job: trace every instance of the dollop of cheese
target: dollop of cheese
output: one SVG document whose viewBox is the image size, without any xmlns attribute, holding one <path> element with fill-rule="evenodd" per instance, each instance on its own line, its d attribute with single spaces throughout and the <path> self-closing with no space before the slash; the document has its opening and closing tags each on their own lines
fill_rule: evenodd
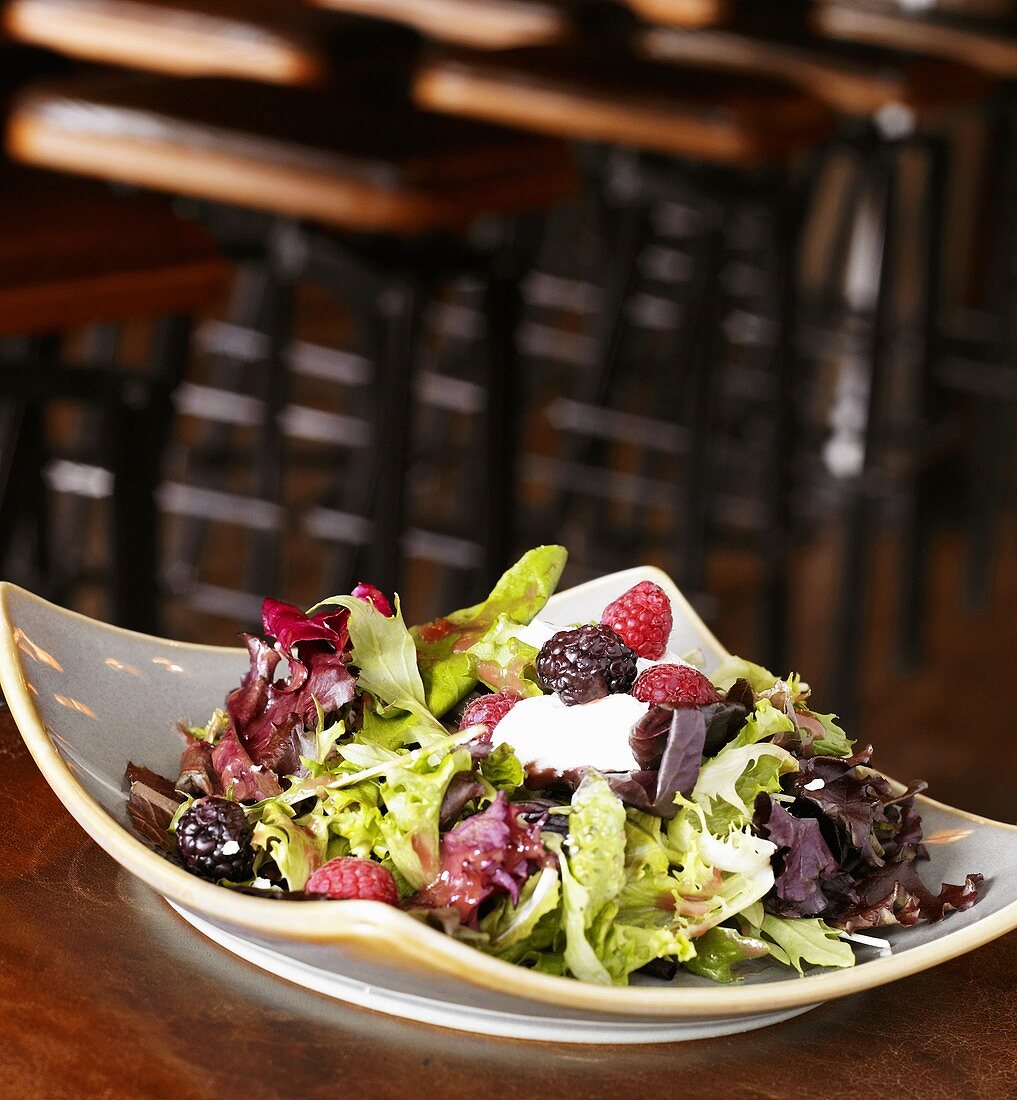
<svg viewBox="0 0 1017 1100">
<path fill-rule="evenodd" d="M 528 770 L 566 772 L 579 767 L 590 766 L 602 771 L 619 772 L 634 770 L 638 767 L 629 745 L 629 734 L 632 727 L 647 711 L 647 705 L 626 694 L 614 694 L 593 702 L 567 707 L 556 694 L 524 698 L 495 727 L 492 740 L 496 744 L 508 743 Z"/>
</svg>

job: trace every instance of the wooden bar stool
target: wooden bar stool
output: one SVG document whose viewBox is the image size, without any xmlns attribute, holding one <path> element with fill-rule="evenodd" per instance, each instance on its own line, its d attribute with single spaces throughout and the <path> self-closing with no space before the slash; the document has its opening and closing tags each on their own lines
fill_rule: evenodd
<svg viewBox="0 0 1017 1100">
<path fill-rule="evenodd" d="M 373 445 L 363 452 L 368 464 L 355 479 L 356 497 L 351 512 L 367 517 L 351 527 L 350 540 L 367 540 L 371 551 L 364 570 L 386 589 L 398 587 L 412 421 L 410 395 L 423 311 L 437 281 L 467 270 L 479 273 L 487 286 L 489 446 L 482 448 L 487 479 L 481 541 L 486 571 L 494 572 L 506 562 L 512 540 L 514 443 L 504 425 L 517 383 L 512 325 L 522 256 L 513 250 L 511 216 L 543 209 L 575 186 L 569 153 L 555 142 L 412 110 L 396 99 L 366 98 L 353 91 L 327 93 L 207 80 L 173 81 L 150 79 L 79 88 L 37 88 L 25 94 L 12 111 L 7 144 L 20 160 L 189 196 L 227 213 L 260 258 L 265 361 L 264 421 L 255 478 L 256 498 L 276 508 L 280 501 L 292 290 L 297 280 L 318 279 L 352 304 L 362 318 L 373 363 Z M 252 537 L 247 591 L 264 593 L 278 588 L 278 525 Z M 483 215 L 496 217 L 500 231 L 487 243 L 470 242 L 466 230 Z"/>
<path fill-rule="evenodd" d="M 957 10 L 942 17 L 924 7 L 911 9 L 897 0 L 856 0 L 816 0 L 810 21 L 817 30 L 833 39 L 940 57 L 965 65 L 989 78 L 1006 81 L 1017 79 L 1017 33 L 1014 26 L 1017 15 L 1011 6 L 997 8 L 997 18 L 987 20 L 976 11 Z"/>
<path fill-rule="evenodd" d="M 817 2 L 812 22 L 827 35 L 852 43 L 885 44 L 901 50 L 918 50 L 944 58 L 956 58 L 996 83 L 991 115 L 992 158 L 988 173 L 996 193 L 995 208 L 988 219 L 989 253 L 984 310 L 977 335 L 947 333 L 941 344 L 939 380 L 949 390 L 974 397 L 973 436 L 970 449 L 967 598 L 972 608 L 984 608 L 990 599 L 992 575 L 1005 496 L 1005 470 L 1011 451 L 1017 375 L 1013 365 L 1017 347 L 1017 278 L 1013 257 L 1017 248 L 1017 218 L 1014 214 L 1013 194 L 1017 179 L 1017 14 L 1012 3 L 945 4 L 915 12 L 892 0 L 857 2 Z M 920 651 L 922 612 L 927 602 L 924 562 L 930 507 L 921 507 L 909 539 L 912 585 L 907 605 L 912 613 L 903 622 L 902 644 L 911 654 Z"/>
<path fill-rule="evenodd" d="M 368 16 L 407 25 L 427 37 L 451 44 L 480 49 L 500 49 L 551 43 L 569 37 L 570 25 L 563 0 L 310 0 L 318 6 L 336 12 Z"/>
<path fill-rule="evenodd" d="M 78 59 L 187 77 L 218 76 L 281 84 L 320 84 L 340 75 L 348 81 L 351 70 L 369 63 L 382 50 L 395 50 L 408 39 L 386 23 L 328 15 L 286 0 L 96 0 L 9 0 L 0 13 L 4 31 L 15 41 L 41 47 Z"/>
<path fill-rule="evenodd" d="M 579 404 L 607 408 L 616 388 L 629 294 L 654 201 L 695 199 L 703 212 L 703 230 L 682 307 L 690 323 L 678 327 L 667 361 L 689 366 L 671 392 L 681 394 L 690 429 L 684 481 L 678 493 L 679 580 L 688 591 L 701 592 L 713 478 L 710 436 L 717 398 L 724 231 L 731 211 L 750 200 L 764 203 L 778 227 L 774 273 L 777 324 L 771 367 L 776 386 L 774 432 L 787 439 L 793 434 L 794 332 L 798 235 L 807 188 L 807 174 L 798 170 L 832 133 L 832 119 L 824 106 L 792 89 L 759 80 L 735 84 L 724 73 L 681 71 L 672 66 L 643 61 L 610 43 L 589 42 L 559 49 L 505 51 L 494 55 L 445 54 L 423 62 L 415 82 L 415 98 L 425 107 L 535 130 L 592 146 L 591 169 L 596 190 L 613 213 L 604 258 L 607 281 L 597 336 L 597 360 L 583 387 Z M 765 541 L 767 621 L 784 620 L 788 529 L 780 492 L 765 493 L 770 514 Z M 782 463 L 789 449 L 776 447 L 770 487 L 785 485 L 788 474 Z M 577 455 L 586 464 L 598 451 L 588 443 Z M 558 504 L 558 520 L 573 496 L 566 490 Z M 587 470 L 588 483 L 598 476 Z"/>
<path fill-rule="evenodd" d="M 924 468 L 938 448 L 926 397 L 937 352 L 936 328 L 940 311 L 941 244 L 946 218 L 947 146 L 939 128 L 950 113 L 980 105 L 986 97 L 986 81 L 972 69 L 944 59 L 822 37 L 810 28 L 800 5 L 776 13 L 756 7 L 743 9 L 727 28 L 694 33 L 656 27 L 637 34 L 635 49 L 656 60 L 778 79 L 817 96 L 842 118 L 840 148 L 855 163 L 856 192 L 843 211 L 833 242 L 825 305 L 829 309 L 834 289 L 838 299 L 852 261 L 852 239 L 873 229 L 879 246 L 868 282 L 872 289 L 848 314 L 854 322 L 862 321 L 860 356 L 853 350 L 850 358 L 864 364 L 863 407 L 850 419 L 835 408 L 836 423 L 857 422 L 857 429 L 836 428 L 826 446 L 829 481 L 845 505 L 845 554 L 832 662 L 839 706 L 846 710 L 855 698 L 874 522 L 887 491 L 880 474 L 886 462 L 885 438 L 889 428 L 888 344 L 894 340 L 895 272 L 902 239 L 897 234 L 899 175 L 905 154 L 915 152 L 924 156 L 926 177 L 921 196 L 918 242 L 919 268 L 924 271 L 913 344 L 918 379 L 913 404 L 897 407 L 898 418 L 912 435 L 913 472 L 894 495 L 903 506 L 907 544 L 914 545 L 925 536 L 918 530 L 919 498 L 926 493 Z M 902 571 L 901 621 L 910 622 L 916 609 L 912 586 L 921 568 L 913 553 Z M 913 664 L 913 652 L 902 655 Z"/>
<path fill-rule="evenodd" d="M 623 0 L 633 13 L 647 22 L 694 29 L 723 25 L 731 18 L 737 8 L 737 0 Z"/>
<path fill-rule="evenodd" d="M 1005 492 L 1005 467 L 1013 413 L 1014 373 L 1011 365 L 1017 340 L 1013 287 L 1017 282 L 1012 260 L 1017 234 L 1011 196 L 1017 172 L 1017 24 L 1012 4 L 974 5 L 966 14 L 958 4 L 946 3 L 914 12 L 895 2 L 822 2 L 815 4 L 811 23 L 821 32 L 840 41 L 915 51 L 962 62 L 996 85 L 990 108 L 993 160 L 989 172 L 996 191 L 996 207 L 989 219 L 990 256 L 984 317 L 978 320 L 976 337 L 955 333 L 941 315 L 929 327 L 938 347 L 927 402 L 934 411 L 937 404 L 936 384 L 946 392 L 968 393 L 974 399 L 973 435 L 969 452 L 970 478 L 967 596 L 972 607 L 983 607 L 989 599 L 994 552 Z M 926 554 L 936 506 L 931 476 L 910 509 L 904 532 L 904 556 L 908 581 L 901 620 L 900 647 L 906 661 L 914 666 L 923 651 L 924 612 L 928 604 Z"/>
<path fill-rule="evenodd" d="M 6 561 L 17 527 L 27 519 L 33 524 L 38 574 L 34 581 L 51 594 L 63 580 L 63 559 L 73 557 L 77 546 L 58 547 L 57 561 L 49 558 L 47 543 L 47 490 L 43 479 L 47 454 L 43 418 L 48 402 L 65 397 L 96 410 L 105 425 L 91 452 L 78 458 L 113 473 L 110 574 L 113 620 L 138 630 L 158 631 L 160 540 L 155 496 L 173 417 L 171 397 L 186 364 L 191 318 L 214 303 L 225 287 L 227 268 L 206 231 L 177 219 L 164 201 L 151 198 L 116 196 L 100 185 L 4 165 L 0 170 L 0 390 L 4 406 L 0 508 L 0 560 Z M 150 318 L 154 325 L 147 372 L 118 370 L 112 350 L 99 363 L 69 364 L 60 351 L 64 336 L 78 329 L 113 325 Z"/>
</svg>

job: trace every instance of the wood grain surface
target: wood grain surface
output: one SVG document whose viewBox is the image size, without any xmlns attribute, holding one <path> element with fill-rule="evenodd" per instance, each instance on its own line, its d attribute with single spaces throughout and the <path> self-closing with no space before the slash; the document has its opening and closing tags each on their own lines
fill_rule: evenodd
<svg viewBox="0 0 1017 1100">
<path fill-rule="evenodd" d="M 835 1100 L 862 1095 L 988 1100 L 1017 1094 L 1017 934 L 922 975 L 818 1008 L 792 1022 L 746 1035 L 686 1044 L 640 1047 L 559 1047 L 454 1034 L 335 1003 L 264 974 L 202 939 L 156 896 L 113 863 L 64 812 L 31 761 L 7 711 L 0 713 L 0 778 L 6 791 L 0 822 L 0 1095 L 32 1098 L 129 1097 L 133 1098 L 276 1097 L 458 1098 L 497 1095 L 504 1100 L 550 1094 L 584 1097 L 793 1097 Z"/>
</svg>

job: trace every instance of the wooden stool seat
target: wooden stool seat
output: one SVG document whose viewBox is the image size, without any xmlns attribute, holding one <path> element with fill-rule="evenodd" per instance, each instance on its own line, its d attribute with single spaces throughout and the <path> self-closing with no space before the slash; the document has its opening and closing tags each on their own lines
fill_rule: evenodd
<svg viewBox="0 0 1017 1100">
<path fill-rule="evenodd" d="M 337 12 L 364 15 L 404 24 L 429 37 L 446 43 L 483 49 L 501 49 L 554 42 L 566 37 L 570 28 L 563 3 L 552 0 L 311 0 L 319 6 Z"/>
<path fill-rule="evenodd" d="M 652 28 L 639 33 L 635 45 L 636 51 L 652 60 L 721 69 L 784 81 L 814 96 L 839 114 L 851 117 L 869 118 L 902 106 L 918 119 L 935 116 L 952 107 L 976 100 L 984 90 L 984 81 L 971 69 L 942 59 L 921 57 L 885 48 L 821 38 L 804 28 L 751 20 L 738 20 L 729 28 L 690 32 L 666 28 Z"/>
<path fill-rule="evenodd" d="M 11 0 L 2 12 L 3 26 L 12 39 L 81 59 L 180 76 L 224 76 L 285 84 L 321 83 L 336 69 L 344 73 L 391 43 L 395 28 L 376 21 L 331 17 L 287 0 L 120 0 Z"/>
<path fill-rule="evenodd" d="M 982 22 L 976 18 L 960 19 L 934 16 L 916 10 L 912 15 L 901 8 L 890 12 L 886 3 L 847 3 L 818 0 L 812 17 L 813 25 L 823 34 L 836 39 L 923 53 L 963 63 L 990 79 L 1009 81 L 1017 79 L 1017 22 L 1012 18 Z"/>
<path fill-rule="evenodd" d="M 201 228 L 176 217 L 166 202 L 152 197 L 115 195 L 106 186 L 35 171 L 5 168 L 0 173 L 0 336 L 29 334 L 90 324 L 205 310 L 226 285 L 227 269 L 208 234 Z"/>
<path fill-rule="evenodd" d="M 736 6 L 735 0 L 625 0 L 628 6 L 637 16 L 649 22 L 676 27 L 697 28 L 716 26 L 723 24 L 730 18 Z"/>
<path fill-rule="evenodd" d="M 626 52 L 593 43 L 562 48 L 524 49 L 481 55 L 449 54 L 424 61 L 415 80 L 415 98 L 422 107 L 548 133 L 561 138 L 622 145 L 717 164 L 748 167 L 786 159 L 826 138 L 831 128 L 830 114 L 820 103 L 785 86 L 759 80 L 732 82 L 727 74 L 680 70 L 670 65 L 639 60 Z"/>
<path fill-rule="evenodd" d="M 21 161 L 236 206 L 313 220 L 329 227 L 364 232 L 422 233 L 458 229 L 483 213 L 512 213 L 545 204 L 574 187 L 571 159 L 560 144 L 498 128 L 454 120 L 356 94 L 238 84 L 210 78 L 185 81 L 150 79 L 42 87 L 27 91 L 12 109 L 8 133 L 9 150 Z"/>
</svg>

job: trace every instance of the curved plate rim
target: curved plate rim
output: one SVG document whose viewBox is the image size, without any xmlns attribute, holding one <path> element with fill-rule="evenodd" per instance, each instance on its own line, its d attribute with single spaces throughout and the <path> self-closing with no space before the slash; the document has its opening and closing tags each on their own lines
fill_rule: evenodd
<svg viewBox="0 0 1017 1100">
<path fill-rule="evenodd" d="M 819 1003 L 869 989 L 925 970 L 981 946 L 1017 928 L 1017 899 L 966 927 L 897 955 L 873 959 L 853 968 L 733 988 L 604 987 L 535 972 L 486 955 L 433 929 L 396 908 L 370 901 L 288 903 L 237 894 L 200 879 L 158 855 L 113 818 L 78 782 L 49 736 L 25 681 L 8 604 L 12 592 L 44 607 L 48 612 L 105 632 L 156 641 L 182 651 L 237 654 L 237 649 L 173 641 L 129 631 L 63 608 L 9 582 L 0 582 L 0 684 L 26 745 L 55 794 L 87 833 L 122 866 L 163 896 L 214 921 L 266 936 L 312 943 L 344 942 L 366 950 L 378 949 L 421 971 L 437 969 L 458 979 L 527 999 L 593 1012 L 674 1017 L 744 1015 Z M 654 578 L 674 597 L 689 606 L 665 573 L 649 566 L 625 570 L 558 594 L 564 596 L 630 573 Z M 970 822 L 1013 833 L 1017 844 L 1017 826 L 972 814 L 920 796 L 921 801 Z M 704 639 L 717 642 L 703 625 Z M 281 906 L 289 910 L 284 925 Z"/>
</svg>

